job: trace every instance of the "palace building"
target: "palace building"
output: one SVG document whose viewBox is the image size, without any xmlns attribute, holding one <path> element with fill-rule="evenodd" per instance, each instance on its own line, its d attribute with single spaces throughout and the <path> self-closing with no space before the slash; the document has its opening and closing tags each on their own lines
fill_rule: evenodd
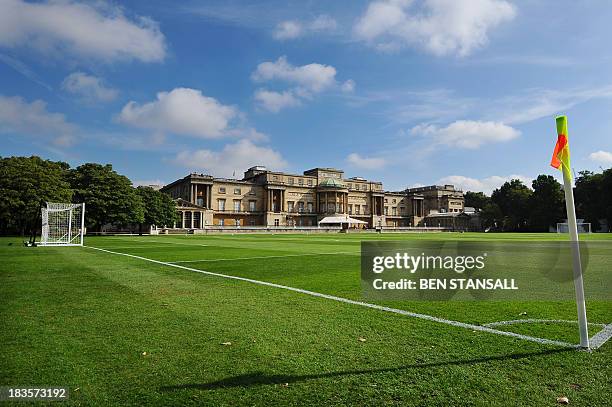
<svg viewBox="0 0 612 407">
<path fill-rule="evenodd" d="M 165 186 L 160 190 L 175 198 L 181 219 L 174 227 L 184 229 L 202 229 L 208 226 L 265 226 L 269 227 L 316 226 L 324 219 L 351 219 L 354 227 L 378 228 L 384 227 L 447 226 L 451 221 L 453 226 L 464 212 L 464 194 L 450 185 L 412 188 L 397 192 L 384 191 L 382 182 L 371 181 L 358 177 L 345 178 L 343 170 L 328 168 L 315 168 L 296 174 L 271 171 L 260 165 L 247 169 L 242 180 L 219 178 L 209 175 L 192 173 Z"/>
</svg>

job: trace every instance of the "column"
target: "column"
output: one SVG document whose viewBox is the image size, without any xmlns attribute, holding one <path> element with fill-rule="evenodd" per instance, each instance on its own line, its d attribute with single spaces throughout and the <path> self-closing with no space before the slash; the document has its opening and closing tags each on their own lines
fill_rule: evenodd
<svg viewBox="0 0 612 407">
<path fill-rule="evenodd" d="M 328 192 L 325 192 L 325 213 L 328 213 L 329 209 L 329 201 Z"/>
<path fill-rule="evenodd" d="M 336 192 L 334 192 L 334 213 L 337 213 L 338 211 L 338 193 Z"/>
<path fill-rule="evenodd" d="M 184 211 L 180 211 L 181 215 L 181 228 L 185 229 L 185 216 Z"/>
<path fill-rule="evenodd" d="M 194 227 L 194 211 L 189 211 L 191 212 L 190 227 L 192 230 Z"/>
</svg>

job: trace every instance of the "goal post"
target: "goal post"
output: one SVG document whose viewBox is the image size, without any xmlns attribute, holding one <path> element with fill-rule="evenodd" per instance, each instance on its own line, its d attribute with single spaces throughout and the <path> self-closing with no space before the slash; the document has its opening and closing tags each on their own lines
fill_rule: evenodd
<svg viewBox="0 0 612 407">
<path fill-rule="evenodd" d="M 589 234 L 592 233 L 591 224 L 592 223 L 588 223 L 580 222 L 581 223 L 577 223 L 577 229 L 578 233 L 585 233 Z M 567 222 L 560 222 L 562 223 L 557 223 L 557 233 L 569 233 L 569 229 L 568 224 Z"/>
<path fill-rule="evenodd" d="M 46 202 L 46 207 L 41 208 L 42 216 L 41 240 L 39 244 L 45 246 L 83 246 L 85 204 L 57 203 Z"/>
</svg>

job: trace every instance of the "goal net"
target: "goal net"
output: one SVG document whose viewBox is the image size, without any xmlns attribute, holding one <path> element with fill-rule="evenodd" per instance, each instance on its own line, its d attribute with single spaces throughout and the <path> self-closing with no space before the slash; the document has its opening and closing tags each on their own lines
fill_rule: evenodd
<svg viewBox="0 0 612 407">
<path fill-rule="evenodd" d="M 591 233 L 591 223 L 577 223 L 577 229 L 578 233 Z M 569 233 L 569 229 L 568 224 L 567 222 L 563 223 L 557 223 L 557 233 Z"/>
<path fill-rule="evenodd" d="M 46 207 L 42 207 L 42 228 L 40 245 L 69 246 L 83 245 L 84 223 L 85 204 L 55 203 L 47 202 Z"/>
</svg>

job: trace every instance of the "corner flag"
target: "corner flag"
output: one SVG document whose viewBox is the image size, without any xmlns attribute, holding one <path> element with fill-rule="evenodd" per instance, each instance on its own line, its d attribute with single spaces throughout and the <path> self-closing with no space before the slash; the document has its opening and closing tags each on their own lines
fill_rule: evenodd
<svg viewBox="0 0 612 407">
<path fill-rule="evenodd" d="M 567 116 L 560 116 L 556 118 L 557 132 L 558 136 L 550 165 L 555 168 L 565 171 L 570 171 L 570 156 L 567 123 Z"/>
<path fill-rule="evenodd" d="M 563 173 L 566 207 L 570 240 L 572 246 L 573 264 L 573 273 L 580 334 L 580 346 L 584 348 L 589 348 L 589 343 L 586 311 L 581 263 L 575 209 L 573 195 L 570 159 L 569 141 L 566 116 L 558 116 L 556 119 L 557 132 L 558 136 L 550 165 L 555 168 L 560 169 Z"/>
</svg>

